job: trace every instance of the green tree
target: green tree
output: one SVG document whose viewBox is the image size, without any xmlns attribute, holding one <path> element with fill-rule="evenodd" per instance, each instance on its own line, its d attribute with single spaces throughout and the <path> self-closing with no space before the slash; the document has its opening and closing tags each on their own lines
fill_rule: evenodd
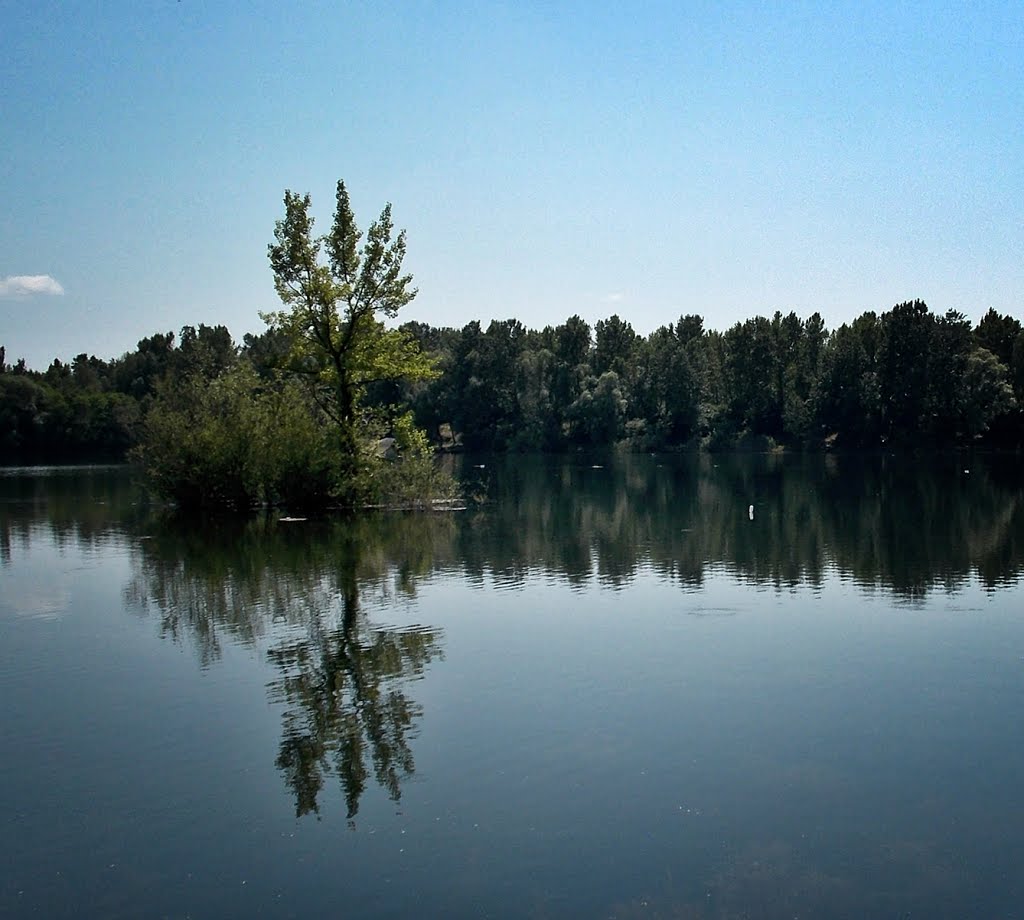
<svg viewBox="0 0 1024 920">
<path fill-rule="evenodd" d="M 573 315 L 564 323 L 554 328 L 552 338 L 552 352 L 554 356 L 554 376 L 552 382 L 552 389 L 555 405 L 564 412 L 578 396 L 588 373 L 587 364 L 591 347 L 591 331 L 589 326 L 579 315 Z"/>
<path fill-rule="evenodd" d="M 112 369 L 115 388 L 120 392 L 128 394 L 142 402 L 153 395 L 159 382 L 165 375 L 173 359 L 175 334 L 169 330 L 166 334 L 155 334 L 140 340 L 135 351 L 127 353 L 113 363 Z"/>
<path fill-rule="evenodd" d="M 967 417 L 967 397 L 965 382 L 969 356 L 972 349 L 972 335 L 970 322 L 959 312 L 952 310 L 934 320 L 928 357 L 928 431 L 937 443 L 952 444 L 975 423 Z"/>
<path fill-rule="evenodd" d="M 917 300 L 899 304 L 881 316 L 881 339 L 878 357 L 879 383 L 884 435 L 897 442 L 913 439 L 925 429 L 929 404 L 929 352 L 935 327 L 935 319 L 924 302 Z"/>
<path fill-rule="evenodd" d="M 34 459 L 38 451 L 38 443 L 44 427 L 46 414 L 53 401 L 53 391 L 25 375 L 11 373 L 5 374 L 0 382 L 0 462 L 9 463 L 28 458 Z"/>
<path fill-rule="evenodd" d="M 212 327 L 201 323 L 198 328 L 186 325 L 182 328 L 179 347 L 173 354 L 171 363 L 174 372 L 181 376 L 199 374 L 208 379 L 213 379 L 231 367 L 236 360 L 238 351 L 228 330 L 223 324 Z"/>
<path fill-rule="evenodd" d="M 263 315 L 271 329 L 283 331 L 292 346 L 285 369 L 304 382 L 310 395 L 335 428 L 339 458 L 340 488 L 345 491 L 358 479 L 365 452 L 360 449 L 361 403 L 367 387 L 374 382 L 399 378 L 426 378 L 434 373 L 433 364 L 407 331 L 385 328 L 383 318 L 392 318 L 417 295 L 410 275 L 401 273 L 406 247 L 404 230 L 394 237 L 390 203 L 370 227 L 362 247 L 345 184 L 339 180 L 336 191 L 336 208 L 330 232 L 314 237 L 309 195 L 284 192 L 285 216 L 275 224 L 275 241 L 267 247 L 277 292 L 288 309 Z"/>
<path fill-rule="evenodd" d="M 595 345 L 592 355 L 594 373 L 598 378 L 607 371 L 614 371 L 622 380 L 628 376 L 632 368 L 637 336 L 630 323 L 622 320 L 617 315 L 613 315 L 607 320 L 599 320 L 595 326 Z"/>
<path fill-rule="evenodd" d="M 200 374 L 162 382 L 144 424 L 144 435 L 137 453 L 156 492 L 183 507 L 226 506 L 245 509 L 259 502 L 283 503 L 291 508 L 323 503 L 331 488 L 333 470 L 320 419 L 293 380 L 277 388 L 260 386 L 259 377 L 248 362 L 241 362 L 212 380 Z"/>
<path fill-rule="evenodd" d="M 984 433 L 993 420 L 1015 408 L 1016 403 L 1005 365 L 993 354 L 985 348 L 974 348 L 966 359 L 962 386 L 964 403 L 962 417 L 968 435 L 975 437 Z"/>
<path fill-rule="evenodd" d="M 518 363 L 523 349 L 525 329 L 517 320 L 495 321 L 483 332 L 478 321 L 471 321 L 455 336 L 450 356 L 444 362 L 446 372 L 440 396 L 442 420 L 452 422 L 471 447 L 503 450 L 517 445 L 522 424 L 519 400 L 521 370 Z"/>
<path fill-rule="evenodd" d="M 493 439 L 493 444 L 501 449 L 514 445 L 518 442 L 522 424 L 522 415 L 519 402 L 519 359 L 522 352 L 526 330 L 518 320 L 511 319 L 503 321 L 493 320 L 479 341 L 474 372 L 474 399 L 484 402 L 483 418 L 478 415 L 476 430 L 487 429 Z"/>
<path fill-rule="evenodd" d="M 724 372 L 726 388 L 728 420 L 736 432 L 747 431 L 752 434 L 776 437 L 781 434 L 782 406 L 779 397 L 780 380 L 777 336 L 772 321 L 762 316 L 757 316 L 742 323 L 737 323 L 724 334 Z"/>
<path fill-rule="evenodd" d="M 829 441 L 836 437 L 845 446 L 865 446 L 877 444 L 880 424 L 880 408 L 876 361 L 879 319 L 872 311 L 861 316 L 851 325 L 843 324 L 832 334 L 823 350 L 813 409 L 817 433 Z"/>
<path fill-rule="evenodd" d="M 522 350 L 517 367 L 518 403 L 522 419 L 518 442 L 521 449 L 553 449 L 559 447 L 561 440 L 561 429 L 559 417 L 551 398 L 550 386 L 553 375 L 554 357 L 548 348 L 536 346 Z"/>
<path fill-rule="evenodd" d="M 803 340 L 803 324 L 793 311 L 784 316 L 777 310 L 772 319 L 772 332 L 774 343 L 773 365 L 774 377 L 773 433 L 778 439 L 785 435 L 802 434 L 804 426 L 804 403 L 797 391 L 797 384 Z"/>
<path fill-rule="evenodd" d="M 621 437 L 627 405 L 621 389 L 619 376 L 614 370 L 607 370 L 598 379 L 588 378 L 579 396 L 568 409 L 567 416 L 571 424 L 573 441 L 593 446 L 610 446 Z"/>
<path fill-rule="evenodd" d="M 975 344 L 990 351 L 1006 368 L 1012 367 L 1014 343 L 1021 330 L 1021 323 L 1009 315 L 1002 316 L 994 309 L 990 308 L 973 332 Z"/>
<path fill-rule="evenodd" d="M 1015 338 L 1012 352 L 1010 365 L 1011 381 L 1018 401 L 1024 401 L 1024 329 Z"/>
<path fill-rule="evenodd" d="M 694 434 L 698 421 L 700 390 L 700 382 L 693 369 L 693 358 L 688 352 L 696 340 L 685 341 L 677 332 L 686 335 L 686 328 L 682 320 L 677 327 L 667 326 L 655 330 L 643 343 L 639 350 L 639 369 L 634 394 L 635 408 L 640 417 L 631 424 L 633 431 L 631 435 L 641 448 L 671 447 L 683 444 Z M 636 421 L 642 421 L 644 437 L 638 439 Z"/>
<path fill-rule="evenodd" d="M 790 374 L 790 397 L 785 409 L 785 427 L 789 435 L 805 441 L 812 435 L 815 402 L 822 370 L 822 363 L 828 334 L 821 316 L 816 311 L 803 323 L 797 355 Z"/>
</svg>

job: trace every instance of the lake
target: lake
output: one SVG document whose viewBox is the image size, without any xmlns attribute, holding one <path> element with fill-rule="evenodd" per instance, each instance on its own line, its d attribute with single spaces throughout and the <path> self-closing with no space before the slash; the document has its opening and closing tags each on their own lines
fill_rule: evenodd
<svg viewBox="0 0 1024 920">
<path fill-rule="evenodd" d="M 445 514 L 378 514 L 317 520 L 235 519 L 174 520 L 148 507 L 129 470 L 114 468 L 0 470 L 1 917 L 520 917 L 561 918 L 1024 917 L 1024 475 L 1019 457 L 707 456 L 458 459 L 470 507 Z"/>
</svg>

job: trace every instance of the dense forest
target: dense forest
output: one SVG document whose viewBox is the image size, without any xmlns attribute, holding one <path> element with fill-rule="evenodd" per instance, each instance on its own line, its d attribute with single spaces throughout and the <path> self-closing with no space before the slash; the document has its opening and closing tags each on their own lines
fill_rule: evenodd
<svg viewBox="0 0 1024 920">
<path fill-rule="evenodd" d="M 938 447 L 973 445 L 1018 448 L 1024 445 L 1024 333 L 1020 320 L 990 310 L 975 327 L 957 311 L 936 316 L 919 300 L 880 313 L 868 312 L 830 332 L 816 313 L 803 321 L 793 313 L 757 316 L 721 332 L 705 329 L 701 316 L 688 315 L 643 337 L 617 315 L 590 325 L 577 316 L 537 331 L 513 319 L 453 329 L 411 322 L 400 327 L 434 359 L 437 375 L 412 382 L 378 380 L 368 388 L 366 405 L 385 418 L 411 412 L 440 446 L 499 451 L 557 451 L 620 445 L 643 452 L 701 446 L 711 449 Z M 23 360 L 9 365 L 0 346 L 0 463 L 115 461 L 129 456 L 155 403 L 182 382 L 211 381 L 244 367 L 249 385 L 262 390 L 276 386 L 289 346 L 279 329 L 248 336 L 238 345 L 225 327 L 202 325 L 143 338 L 135 350 L 109 361 L 82 353 L 67 364 L 56 358 L 44 372 L 28 368 Z"/>
</svg>

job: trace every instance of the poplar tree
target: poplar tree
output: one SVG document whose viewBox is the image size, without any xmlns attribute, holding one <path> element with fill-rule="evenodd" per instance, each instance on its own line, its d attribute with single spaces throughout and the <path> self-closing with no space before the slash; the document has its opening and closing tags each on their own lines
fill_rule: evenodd
<svg viewBox="0 0 1024 920">
<path fill-rule="evenodd" d="M 262 315 L 271 328 L 284 334 L 292 346 L 285 364 L 288 371 L 303 380 L 317 405 L 336 428 L 342 479 L 351 479 L 357 474 L 360 451 L 361 400 L 371 382 L 399 379 L 423 379 L 436 375 L 432 363 L 406 331 L 385 328 L 384 318 L 392 318 L 417 295 L 410 275 L 401 273 L 406 249 L 405 231 L 394 234 L 390 203 L 368 230 L 365 239 L 357 228 L 344 181 L 337 182 L 336 209 L 329 233 L 315 237 L 310 195 L 284 192 L 285 215 L 275 223 L 275 241 L 267 247 L 276 289 L 286 309 Z"/>
</svg>

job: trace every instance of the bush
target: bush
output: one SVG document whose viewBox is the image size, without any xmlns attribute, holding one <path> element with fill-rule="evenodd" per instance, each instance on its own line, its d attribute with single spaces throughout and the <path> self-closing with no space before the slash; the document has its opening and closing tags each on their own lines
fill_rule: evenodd
<svg viewBox="0 0 1024 920">
<path fill-rule="evenodd" d="M 439 467 L 425 434 L 416 428 L 408 411 L 389 423 L 375 419 L 364 423 L 357 439 L 362 445 L 354 477 L 343 477 L 340 445 L 331 441 L 337 426 L 328 424 L 297 382 L 268 384 L 245 362 L 210 381 L 198 375 L 162 384 L 145 423 L 142 443 L 135 453 L 156 493 L 184 508 L 225 507 L 244 509 L 265 503 L 295 509 L 323 508 L 332 504 L 428 507 L 434 499 L 451 499 L 457 494 L 454 479 Z M 395 459 L 386 461 L 375 454 L 379 440 L 388 430 L 395 439 Z"/>
<path fill-rule="evenodd" d="M 386 425 L 380 421 L 367 422 L 362 436 L 363 454 L 361 458 L 358 490 L 365 503 L 393 507 L 429 507 L 439 501 L 451 501 L 457 497 L 458 491 L 454 478 L 441 464 L 425 433 L 415 425 L 411 412 L 405 412 Z M 395 439 L 392 458 L 378 457 L 379 440 L 388 432 Z"/>
<path fill-rule="evenodd" d="M 241 364 L 210 381 L 198 375 L 162 384 L 145 422 L 143 440 L 135 456 L 142 463 L 152 486 L 161 496 L 183 507 L 225 506 L 245 509 L 264 502 L 306 507 L 327 500 L 335 484 L 332 465 L 322 428 L 293 383 L 278 387 L 265 387 L 249 364 Z"/>
</svg>

